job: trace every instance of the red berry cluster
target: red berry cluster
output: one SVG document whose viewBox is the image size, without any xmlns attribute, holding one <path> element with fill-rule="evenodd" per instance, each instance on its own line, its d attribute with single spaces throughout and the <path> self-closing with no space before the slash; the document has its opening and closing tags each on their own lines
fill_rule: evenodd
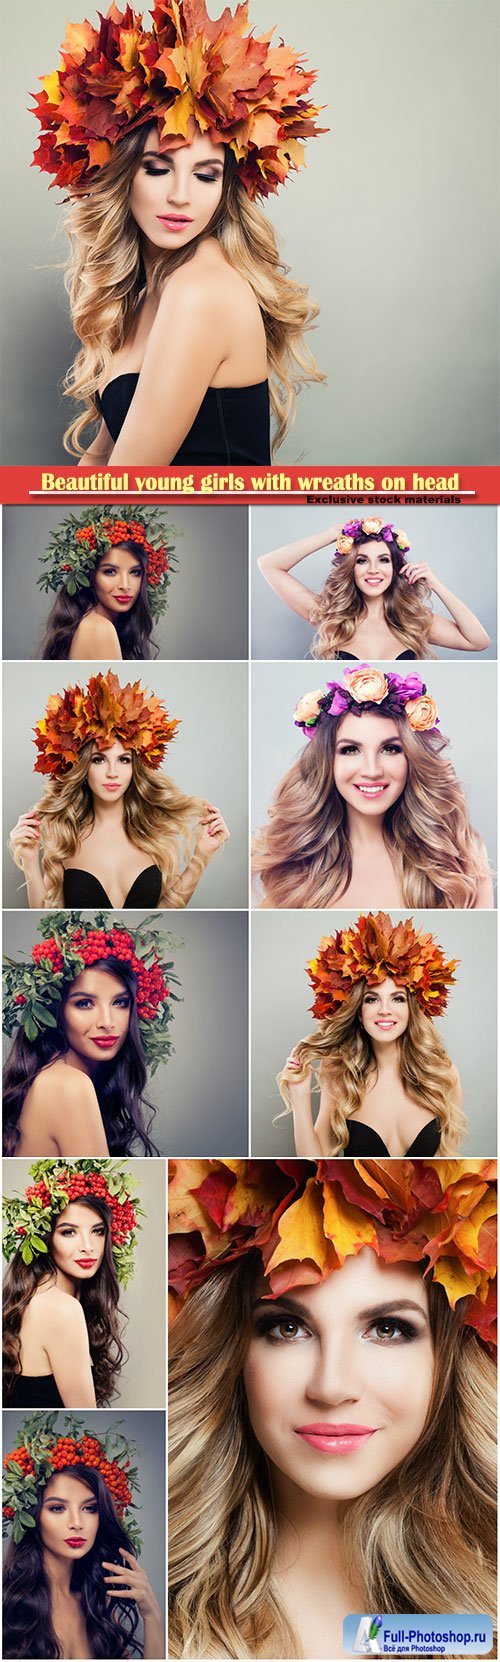
<svg viewBox="0 0 500 1662">
<path fill-rule="evenodd" d="M 117 1460 L 109 1461 L 106 1457 L 102 1446 L 96 1438 L 85 1435 L 79 1442 L 70 1437 L 61 1437 L 57 1441 L 50 1457 L 54 1471 L 81 1464 L 100 1472 L 111 1494 L 120 1516 L 130 1503 L 132 1496 L 125 1470 L 119 1466 Z"/>
<path fill-rule="evenodd" d="M 95 550 L 97 546 L 97 541 L 95 533 L 92 526 L 81 528 L 76 532 L 76 541 L 86 543 L 91 551 Z"/>
<path fill-rule="evenodd" d="M 2 1507 L 3 1516 L 7 1519 L 13 1519 L 15 1516 L 14 1510 L 10 1505 L 6 1505 Z"/>
<path fill-rule="evenodd" d="M 41 963 L 45 961 L 50 964 L 53 974 L 60 973 L 63 968 L 63 958 L 57 943 L 54 938 L 50 938 L 34 945 L 32 951 L 32 957 L 35 964 Z"/>
<path fill-rule="evenodd" d="M 12 1465 L 19 1466 L 23 1476 L 27 1476 L 32 1475 L 35 1469 L 33 1461 L 25 1446 L 23 1445 L 5 1456 L 3 1464 L 7 1471 Z"/>
<path fill-rule="evenodd" d="M 162 577 L 169 568 L 169 562 L 166 550 L 163 546 L 158 549 L 150 548 L 148 557 L 147 578 L 148 583 L 152 586 L 157 587 L 161 582 Z"/>
<path fill-rule="evenodd" d="M 18 994 L 15 999 L 15 1003 L 18 1005 L 23 1005 L 26 1003 L 26 999 L 24 995 Z"/>
<path fill-rule="evenodd" d="M 115 928 L 108 932 L 93 930 L 84 935 L 82 931 L 77 931 L 73 937 L 73 944 L 87 966 L 111 953 L 117 960 L 129 963 L 137 977 L 138 982 L 137 1005 L 139 1016 L 145 1019 L 153 1019 L 159 1004 L 169 993 L 158 961 L 149 969 L 145 968 L 143 961 L 136 957 L 131 936 L 126 931 Z"/>
<path fill-rule="evenodd" d="M 59 1174 L 59 1184 L 65 1189 L 68 1204 L 79 1199 L 84 1195 L 93 1195 L 104 1200 L 112 1213 L 110 1229 L 112 1244 L 123 1245 L 136 1227 L 136 1217 L 132 1204 L 128 1198 L 122 1201 L 110 1193 L 105 1177 L 99 1172 L 86 1173 L 74 1172 L 70 1174 L 66 1169 Z M 41 1180 L 27 1188 L 26 1197 L 29 1205 L 35 1200 L 40 1200 L 44 1209 L 52 1204 L 50 1192 L 45 1182 Z"/>
</svg>

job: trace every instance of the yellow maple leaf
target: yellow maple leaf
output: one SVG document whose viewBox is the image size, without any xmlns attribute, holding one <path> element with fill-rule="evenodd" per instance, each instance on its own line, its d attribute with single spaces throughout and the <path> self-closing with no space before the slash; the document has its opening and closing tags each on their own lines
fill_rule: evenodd
<svg viewBox="0 0 500 1662">
<path fill-rule="evenodd" d="M 62 53 L 67 54 L 72 58 L 75 64 L 80 65 L 84 60 L 87 52 L 92 50 L 96 42 L 97 37 L 96 32 L 87 20 L 80 24 L 67 23 L 65 39 L 61 48 Z"/>
<path fill-rule="evenodd" d="M 458 1300 L 463 1297 L 472 1295 L 480 1285 L 482 1278 L 480 1269 L 470 1274 L 465 1271 L 459 1260 L 443 1257 L 438 1260 L 433 1273 L 433 1279 L 444 1286 L 450 1305 L 454 1310 Z"/>
<path fill-rule="evenodd" d="M 324 1230 L 332 1242 L 342 1265 L 346 1258 L 360 1250 L 367 1244 L 376 1248 L 377 1236 L 373 1221 L 365 1212 L 345 1200 L 340 1188 L 334 1184 L 324 1184 Z"/>
<path fill-rule="evenodd" d="M 46 76 L 41 78 L 41 82 L 43 89 L 46 93 L 51 105 L 56 105 L 60 103 L 63 95 L 59 78 L 59 73 L 57 70 Z"/>
<path fill-rule="evenodd" d="M 328 1249 L 323 1226 L 323 1209 L 321 1193 L 315 1179 L 311 1178 L 307 1182 L 304 1192 L 283 1214 L 279 1221 L 278 1230 L 280 1241 L 267 1266 L 267 1274 L 270 1275 L 275 1267 L 284 1262 L 310 1260 L 322 1271 L 326 1262 Z"/>
</svg>

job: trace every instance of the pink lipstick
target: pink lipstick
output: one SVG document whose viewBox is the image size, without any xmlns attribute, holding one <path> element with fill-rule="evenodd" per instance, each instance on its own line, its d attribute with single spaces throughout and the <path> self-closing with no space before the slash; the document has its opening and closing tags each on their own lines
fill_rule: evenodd
<svg viewBox="0 0 500 1662">
<path fill-rule="evenodd" d="M 117 1043 L 118 1037 L 117 1035 L 106 1037 L 98 1037 L 93 1039 L 92 1042 L 104 1049 L 107 1048 L 112 1048 Z"/>
<path fill-rule="evenodd" d="M 86 1538 L 66 1538 L 66 1544 L 72 1548 L 79 1548 L 83 1547 L 86 1543 Z"/>
<path fill-rule="evenodd" d="M 353 1425 L 320 1423 L 295 1428 L 297 1434 L 312 1447 L 321 1452 L 339 1454 L 349 1453 L 358 1450 L 375 1432 L 376 1428 Z"/>
<path fill-rule="evenodd" d="M 181 230 L 193 223 L 192 219 L 186 216 L 170 214 L 172 215 L 157 215 L 159 221 L 166 229 L 173 230 Z"/>
<path fill-rule="evenodd" d="M 79 1266 L 85 1269 L 93 1268 L 97 1260 L 94 1258 L 79 1258 L 74 1260 Z"/>
</svg>

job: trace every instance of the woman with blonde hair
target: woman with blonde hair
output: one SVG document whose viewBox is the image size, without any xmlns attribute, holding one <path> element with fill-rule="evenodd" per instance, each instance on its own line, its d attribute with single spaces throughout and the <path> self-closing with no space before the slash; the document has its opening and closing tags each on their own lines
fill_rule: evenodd
<svg viewBox="0 0 500 1662">
<path fill-rule="evenodd" d="M 318 659 L 374 658 L 386 661 L 434 657 L 433 644 L 456 651 L 484 651 L 491 641 L 474 613 L 446 587 L 425 563 L 407 564 L 410 544 L 405 532 L 375 516 L 334 526 L 260 556 L 257 565 L 276 594 L 302 619 L 317 626 L 310 655 Z M 315 593 L 290 573 L 303 559 L 332 544 L 336 545 L 330 571 L 320 593 Z M 433 591 L 450 612 L 450 619 L 432 612 L 428 599 Z"/>
<path fill-rule="evenodd" d="M 64 435 L 66 448 L 91 464 L 264 464 L 270 460 L 270 404 L 275 422 L 275 445 L 280 444 L 295 411 L 296 395 L 303 382 L 323 380 L 303 336 L 318 314 L 304 286 L 290 279 L 280 261 L 274 232 L 254 199 L 271 194 L 304 161 L 304 139 L 315 132 L 318 109 L 307 96 L 315 77 L 293 50 L 245 32 L 248 19 L 246 4 L 212 21 L 203 0 L 155 0 L 150 30 L 142 28 L 142 15 L 112 7 L 95 30 L 90 23 L 69 27 L 60 69 L 45 77 L 35 103 L 42 134 L 34 162 L 70 194 L 66 221 L 73 251 L 67 277 L 74 331 L 82 344 L 66 381 L 66 392 L 81 408 Z M 81 439 L 91 423 L 95 432 L 86 448 Z"/>
<path fill-rule="evenodd" d="M 312 1010 L 319 1029 L 294 1046 L 277 1081 L 287 1112 L 293 1112 L 296 1153 L 300 1156 L 361 1155 L 424 1156 L 456 1154 L 466 1131 L 459 1074 L 448 1056 L 433 1021 L 446 1009 L 448 987 L 453 984 L 456 961 L 446 962 L 441 948 L 430 934 L 415 929 L 410 918 L 394 924 L 387 913 L 362 915 L 355 925 L 321 940 L 316 958 L 308 964 L 308 975 L 315 994 Z M 318 1116 L 312 1123 L 311 1087 L 315 1071 L 321 1091 Z"/>
<path fill-rule="evenodd" d="M 174 1319 L 170 1339 L 170 1655 L 178 1657 L 329 1658 L 343 1654 L 343 1621 L 352 1612 L 459 1612 L 496 1618 L 496 1385 L 494 1361 L 495 1194 L 493 1161 L 172 1161 L 170 1186 L 171 1280 Z"/>
<path fill-rule="evenodd" d="M 105 905 L 123 907 L 184 907 L 190 899 L 209 860 L 230 834 L 218 810 L 199 798 L 186 796 L 166 775 L 158 773 L 163 755 L 179 724 L 155 695 L 148 695 L 139 682 L 122 686 L 114 673 L 92 675 L 85 691 L 77 685 L 49 698 L 45 718 L 34 728 L 37 757 L 34 771 L 50 776 L 46 794 L 29 813 L 22 813 L 9 838 L 12 856 L 25 875 L 30 907 Z"/>
<path fill-rule="evenodd" d="M 443 755 L 447 741 L 440 731 L 436 703 L 418 674 L 401 675 L 367 664 L 345 668 L 343 683 L 327 682 L 327 690 L 316 689 L 299 700 L 294 719 L 310 743 L 278 785 L 269 812 L 269 822 L 255 834 L 253 863 L 266 907 L 357 907 L 378 905 L 402 907 L 457 908 L 492 907 L 493 891 L 486 849 L 478 833 L 471 827 L 465 794 L 450 761 Z"/>
</svg>

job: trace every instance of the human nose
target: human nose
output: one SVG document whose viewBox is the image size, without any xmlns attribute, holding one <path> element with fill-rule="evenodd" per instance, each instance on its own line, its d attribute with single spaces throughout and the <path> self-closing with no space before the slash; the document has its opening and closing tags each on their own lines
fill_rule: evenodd
<svg viewBox="0 0 500 1662">
<path fill-rule="evenodd" d="M 99 1028 L 103 1028 L 107 1031 L 113 1030 L 114 1020 L 111 1009 L 107 1004 L 101 1004 L 98 1006 L 97 1017 L 97 1024 Z"/>
<path fill-rule="evenodd" d="M 383 774 L 382 760 L 377 749 L 365 749 L 363 753 L 362 766 L 362 773 L 365 778 L 380 778 Z"/>
<path fill-rule="evenodd" d="M 177 206 L 185 205 L 189 200 L 188 173 L 187 168 L 180 163 L 176 167 L 172 167 L 167 176 L 167 187 L 166 191 L 167 201 Z"/>
<path fill-rule="evenodd" d="M 345 1336 L 329 1334 L 324 1340 L 320 1340 L 316 1348 L 314 1364 L 306 1390 L 308 1401 L 327 1404 L 332 1407 L 346 1403 L 359 1401 L 363 1388 L 355 1358 L 352 1340 Z"/>
<path fill-rule="evenodd" d="M 85 1533 L 81 1526 L 78 1503 L 70 1501 L 68 1509 L 68 1535 L 83 1536 Z"/>
<path fill-rule="evenodd" d="M 117 778 L 117 764 L 115 758 L 109 756 L 106 760 L 106 776 L 111 779 Z"/>
</svg>

